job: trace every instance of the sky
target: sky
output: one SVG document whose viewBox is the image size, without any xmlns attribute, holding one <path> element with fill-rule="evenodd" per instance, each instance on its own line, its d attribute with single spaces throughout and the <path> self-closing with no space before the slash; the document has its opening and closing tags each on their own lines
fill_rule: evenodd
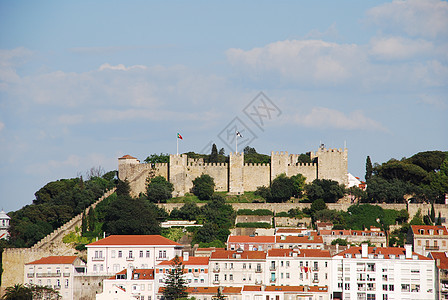
<svg viewBox="0 0 448 300">
<path fill-rule="evenodd" d="M 0 205 L 7 213 L 32 203 L 36 191 L 51 181 L 85 175 L 93 167 L 100 167 L 107 171 L 116 170 L 119 157 L 129 154 L 142 161 L 152 153 L 175 153 L 179 141 L 179 152 L 209 153 L 213 142 L 227 154 L 236 150 L 235 129 L 243 135 L 238 140 L 238 151 L 249 145 L 261 153 L 270 154 L 272 150 L 299 154 L 316 150 L 322 142 L 328 148 L 348 148 L 348 171 L 359 178 L 364 178 L 366 157 L 370 156 L 374 163 L 411 156 L 421 151 L 448 149 L 448 2 L 435 0 L 415 1 L 258 1 L 36 1 L 2 0 L 0 4 L 0 159 Z M 175 139 L 178 132 L 184 140 Z"/>
</svg>

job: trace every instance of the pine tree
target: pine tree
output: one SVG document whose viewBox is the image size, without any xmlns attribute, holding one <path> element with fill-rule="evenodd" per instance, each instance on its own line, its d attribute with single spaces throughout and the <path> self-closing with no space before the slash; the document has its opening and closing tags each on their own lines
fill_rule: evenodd
<svg viewBox="0 0 448 300">
<path fill-rule="evenodd" d="M 87 233 L 87 223 L 86 214 L 86 210 L 84 209 L 82 216 L 81 231 L 83 235 L 86 231 Z"/>
<path fill-rule="evenodd" d="M 172 262 L 171 266 L 172 266 L 165 281 L 165 286 L 163 289 L 163 294 L 166 300 L 172 300 L 189 297 L 186 291 L 187 288 L 186 281 L 183 277 L 184 270 L 182 262 L 180 258 L 176 255 Z"/>
<path fill-rule="evenodd" d="M 371 156 L 367 156 L 366 163 L 366 169 L 365 180 L 367 180 L 371 178 L 372 176 L 373 169 L 372 164 L 370 157 Z"/>
<path fill-rule="evenodd" d="M 95 230 L 95 216 L 94 209 L 92 208 L 90 208 L 88 214 L 87 219 L 88 223 L 87 221 L 88 230 L 92 232 Z"/>
<path fill-rule="evenodd" d="M 441 212 L 439 211 L 438 217 L 436 222 L 435 225 L 442 225 L 441 220 Z"/>
<path fill-rule="evenodd" d="M 431 205 L 430 217 L 432 222 L 434 223 L 435 221 L 435 215 L 434 202 L 432 202 Z"/>
<path fill-rule="evenodd" d="M 212 147 L 211 153 L 209 158 L 209 162 L 212 163 L 217 163 L 219 159 L 218 158 L 218 152 L 216 144 L 213 144 Z"/>
<path fill-rule="evenodd" d="M 217 294 L 213 297 L 213 300 L 225 300 L 225 296 L 223 295 L 221 291 L 222 289 L 223 288 L 219 287 L 218 288 Z"/>
</svg>

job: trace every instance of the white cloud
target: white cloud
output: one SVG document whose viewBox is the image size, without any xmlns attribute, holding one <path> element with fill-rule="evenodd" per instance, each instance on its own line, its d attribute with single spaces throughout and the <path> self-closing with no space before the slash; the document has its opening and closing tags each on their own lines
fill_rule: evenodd
<svg viewBox="0 0 448 300">
<path fill-rule="evenodd" d="M 127 71 L 135 69 L 143 69 L 143 70 L 147 69 L 147 67 L 142 65 L 136 65 L 128 67 L 124 66 L 123 64 L 119 64 L 115 66 L 113 66 L 107 63 L 104 63 L 106 64 L 102 64 L 99 68 L 99 71 L 108 70 L 112 70 Z"/>
<path fill-rule="evenodd" d="M 28 58 L 32 55 L 32 51 L 22 47 L 17 48 L 10 50 L 0 49 L 0 90 L 7 90 L 11 83 L 19 82 L 20 78 L 16 71 L 17 66 L 19 66 L 26 62 Z"/>
<path fill-rule="evenodd" d="M 388 131 L 387 129 L 380 123 L 365 116 L 363 112 L 358 110 L 352 112 L 347 115 L 340 111 L 323 107 L 316 107 L 312 109 L 310 113 L 303 115 L 297 115 L 293 117 L 294 122 L 309 128 L 331 129 L 356 130 Z"/>
<path fill-rule="evenodd" d="M 448 38 L 448 4 L 446 1 L 434 0 L 410 0 L 406 1 L 396 0 L 389 3 L 380 5 L 369 10 L 367 14 L 370 21 L 387 31 L 398 32 L 403 32 L 411 36 L 417 36 L 434 38 L 439 37 Z"/>
<path fill-rule="evenodd" d="M 447 109 L 448 105 L 448 97 L 445 96 L 445 97 L 434 95 L 422 94 L 424 95 L 420 95 L 418 102 L 423 104 L 432 106 L 437 109 L 441 109 L 443 110 Z"/>
<path fill-rule="evenodd" d="M 401 37 L 395 37 L 381 38 L 375 37 L 370 42 L 370 54 L 377 58 L 385 60 L 402 60 L 414 58 L 416 56 L 422 56 L 434 54 L 434 47 L 432 43 L 428 41 L 422 39 L 418 39 L 414 40 Z"/>
</svg>

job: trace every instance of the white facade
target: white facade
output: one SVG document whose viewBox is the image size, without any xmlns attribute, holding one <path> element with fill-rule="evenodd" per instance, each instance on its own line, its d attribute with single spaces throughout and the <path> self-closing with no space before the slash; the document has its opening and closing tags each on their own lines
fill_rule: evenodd
<svg viewBox="0 0 448 300">
<path fill-rule="evenodd" d="M 102 275 L 115 274 L 127 268 L 153 269 L 159 263 L 163 261 L 172 259 L 177 255 L 181 255 L 181 245 L 158 235 L 114 235 L 90 244 L 86 246 L 87 248 L 88 274 L 93 275 Z"/>
<path fill-rule="evenodd" d="M 114 278 L 103 280 L 103 292 L 96 295 L 96 300 L 133 300 L 137 299 L 142 300 L 155 300 L 155 295 L 157 290 L 155 286 L 154 275 L 154 269 L 134 269 L 136 270 L 126 269 L 116 274 Z"/>
<path fill-rule="evenodd" d="M 429 299 L 436 299 L 437 293 L 436 273 L 434 260 L 422 256 L 412 252 L 410 245 L 405 249 L 387 247 L 385 248 L 367 247 L 367 244 L 363 244 L 362 247 L 353 247 L 334 256 L 332 265 L 334 277 L 332 277 L 331 288 L 334 295 L 342 295 L 342 299 L 368 300 Z"/>
<path fill-rule="evenodd" d="M 85 263 L 75 256 L 55 256 L 51 257 L 46 257 L 36 261 L 24 265 L 24 283 L 50 287 L 59 292 L 63 300 L 74 300 L 73 296 L 74 276 L 76 275 L 83 274 L 85 270 Z"/>
<path fill-rule="evenodd" d="M 8 239 L 9 237 L 9 230 L 8 232 L 10 225 L 10 217 L 2 210 L 0 213 L 0 239 Z"/>
</svg>

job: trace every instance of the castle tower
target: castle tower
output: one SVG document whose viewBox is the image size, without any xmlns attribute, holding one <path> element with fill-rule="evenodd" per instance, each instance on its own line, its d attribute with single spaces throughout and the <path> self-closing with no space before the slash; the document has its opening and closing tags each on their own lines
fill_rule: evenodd
<svg viewBox="0 0 448 300">
<path fill-rule="evenodd" d="M 340 149 L 327 149 L 321 146 L 316 152 L 311 154 L 312 159 L 316 157 L 318 162 L 318 168 L 317 172 L 318 179 L 330 179 L 346 185 L 348 184 L 348 151 L 346 147 L 344 150 Z"/>
<path fill-rule="evenodd" d="M 187 154 L 176 155 L 170 154 L 169 173 L 169 177 L 168 181 L 172 183 L 174 188 L 173 197 L 184 196 L 188 191 L 186 186 L 187 170 Z"/>
<path fill-rule="evenodd" d="M 288 154 L 288 152 L 280 152 L 280 154 L 277 150 L 277 152 L 271 152 L 271 182 L 279 175 L 283 173 L 287 175 L 288 175 L 288 166 L 290 158 Z"/>
<path fill-rule="evenodd" d="M 10 222 L 10 217 L 2 210 L 0 213 L 0 239 L 8 239 L 9 235 L 8 228 L 9 230 Z"/>
<path fill-rule="evenodd" d="M 244 153 L 230 153 L 229 156 L 229 194 L 236 195 L 244 193 L 243 172 L 244 162 Z"/>
<path fill-rule="evenodd" d="M 118 158 L 118 178 L 123 181 L 127 178 L 129 179 L 129 176 L 133 175 L 134 171 L 133 173 L 132 167 L 136 165 L 139 165 L 140 161 L 136 158 L 129 155 L 125 155 L 122 157 Z"/>
</svg>

